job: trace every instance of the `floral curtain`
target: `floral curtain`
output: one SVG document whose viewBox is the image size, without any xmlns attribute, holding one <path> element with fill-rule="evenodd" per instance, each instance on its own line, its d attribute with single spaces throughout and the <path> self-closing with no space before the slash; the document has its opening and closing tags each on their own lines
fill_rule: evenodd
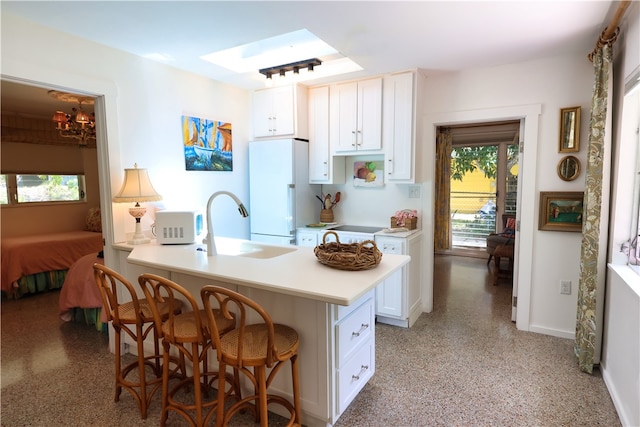
<svg viewBox="0 0 640 427">
<path fill-rule="evenodd" d="M 434 251 L 450 250 L 451 244 L 450 237 L 451 233 L 450 202 L 451 158 L 452 144 L 452 137 L 449 133 L 443 132 L 438 132 L 436 142 L 435 200 L 435 212 Z"/>
<path fill-rule="evenodd" d="M 607 176 L 609 167 L 605 162 L 610 161 L 607 153 L 611 138 L 609 130 L 611 126 L 608 117 L 610 103 L 611 85 L 610 79 L 612 62 L 612 51 L 611 46 L 606 45 L 596 51 L 592 58 L 595 76 L 592 100 L 584 201 L 579 283 L 578 294 L 575 350 L 580 369 L 585 372 L 592 373 L 597 334 L 601 332 L 596 330 L 596 306 L 598 281 L 603 281 L 606 267 L 606 245 L 602 243 L 601 233 L 607 235 L 606 224 L 602 230 L 602 215 L 607 216 L 607 207 L 603 205 L 603 188 L 609 184 Z"/>
</svg>

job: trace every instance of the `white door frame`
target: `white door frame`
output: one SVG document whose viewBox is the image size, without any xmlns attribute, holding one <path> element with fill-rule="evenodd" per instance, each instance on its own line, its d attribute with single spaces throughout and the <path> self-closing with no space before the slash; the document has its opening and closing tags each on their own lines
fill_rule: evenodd
<svg viewBox="0 0 640 427">
<path fill-rule="evenodd" d="M 530 322 L 531 283 L 533 251 L 533 237 L 535 230 L 536 182 L 538 134 L 538 123 L 542 107 L 540 103 L 531 105 L 515 106 L 488 109 L 429 114 L 423 119 L 425 140 L 425 155 L 422 166 L 426 172 L 425 190 L 422 205 L 425 219 L 423 229 L 425 234 L 424 245 L 425 261 L 424 265 L 423 302 L 423 312 L 433 311 L 433 294 L 434 246 L 433 228 L 436 133 L 438 126 L 448 126 L 482 122 L 488 122 L 506 120 L 525 120 L 524 135 L 520 135 L 520 143 L 527 155 L 522 157 L 523 162 L 519 163 L 518 196 L 520 203 L 517 209 L 520 229 L 514 252 L 514 294 L 517 289 L 518 310 L 515 321 L 517 329 L 528 331 Z"/>
<path fill-rule="evenodd" d="M 112 178 L 119 179 L 117 176 L 111 177 L 111 170 L 121 171 L 117 107 L 117 88 L 114 82 L 99 80 L 79 74 L 75 74 L 67 69 L 60 69 L 53 65 L 49 67 L 35 67 L 31 64 L 13 60 L 3 60 L 1 79 L 23 84 L 68 92 L 83 94 L 96 97 L 94 108 L 96 120 L 100 125 L 97 129 L 96 141 L 97 145 L 98 173 L 103 232 L 105 262 L 107 266 L 114 267 L 117 260 L 116 252 L 112 247 L 115 235 L 123 234 L 124 230 L 116 229 L 119 225 L 114 225 L 111 196 Z"/>
</svg>

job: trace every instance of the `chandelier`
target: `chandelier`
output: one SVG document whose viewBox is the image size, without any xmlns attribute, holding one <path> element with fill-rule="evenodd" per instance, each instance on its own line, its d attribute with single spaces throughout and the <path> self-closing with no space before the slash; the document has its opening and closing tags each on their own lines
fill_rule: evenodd
<svg viewBox="0 0 640 427">
<path fill-rule="evenodd" d="M 91 105 L 95 102 L 92 97 L 83 96 L 62 92 L 52 90 L 48 92 L 50 96 L 62 101 L 77 103 L 79 108 L 72 107 L 72 114 L 59 110 L 54 113 L 52 120 L 57 123 L 56 128 L 61 137 L 78 139 L 81 146 L 86 146 L 89 139 L 96 140 L 95 113 L 89 114 L 83 110 L 82 104 Z"/>
</svg>

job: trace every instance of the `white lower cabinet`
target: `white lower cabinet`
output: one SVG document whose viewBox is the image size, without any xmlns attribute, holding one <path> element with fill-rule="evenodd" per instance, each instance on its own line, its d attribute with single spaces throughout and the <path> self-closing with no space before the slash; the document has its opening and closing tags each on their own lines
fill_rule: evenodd
<svg viewBox="0 0 640 427">
<path fill-rule="evenodd" d="M 376 287 L 376 320 L 381 323 L 410 328 L 421 313 L 421 289 L 422 275 L 420 265 L 420 259 L 422 255 L 422 231 L 417 231 L 407 237 L 375 236 L 375 241 L 378 248 L 382 253 L 410 255 L 412 259 L 410 263 L 394 273 Z"/>
<path fill-rule="evenodd" d="M 298 229 L 296 233 L 296 243 L 298 246 L 313 247 L 317 246 L 318 242 L 318 232 L 314 230 Z"/>
<path fill-rule="evenodd" d="M 375 318 L 374 309 L 375 294 L 373 290 L 362 297 L 355 303 L 348 307 L 340 306 L 335 306 L 334 326 L 335 336 L 335 372 L 334 414 L 336 418 L 344 411 L 373 375 L 375 371 Z"/>
<path fill-rule="evenodd" d="M 349 306 L 343 306 L 230 283 L 216 282 L 214 283 L 235 290 L 258 302 L 271 316 L 274 322 L 289 325 L 296 329 L 300 337 L 299 358 L 300 394 L 304 425 L 310 427 L 322 426 L 326 427 L 334 424 L 375 372 L 375 289 L 371 290 Z M 118 259 L 119 269 L 136 286 L 138 274 L 150 272 L 164 276 L 182 285 L 199 301 L 200 288 L 214 281 L 199 276 L 168 270 L 152 269 L 128 263 L 127 258 L 131 249 L 121 245 Z M 270 391 L 292 400 L 291 378 L 286 365 L 270 386 Z M 209 354 L 210 366 L 216 366 L 215 351 Z M 281 415 L 288 416 L 277 404 L 271 409 Z M 243 383 L 247 393 L 251 384 Z M 129 350 L 135 350 L 135 346 L 129 346 Z M 150 336 L 147 341 L 151 344 Z"/>
</svg>

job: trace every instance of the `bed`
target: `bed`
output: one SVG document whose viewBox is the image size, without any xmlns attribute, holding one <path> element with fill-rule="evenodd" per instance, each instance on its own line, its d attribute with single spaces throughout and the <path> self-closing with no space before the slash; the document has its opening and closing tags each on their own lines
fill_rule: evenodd
<svg viewBox="0 0 640 427">
<path fill-rule="evenodd" d="M 102 234 L 94 231 L 73 231 L 69 232 L 2 238 L 1 243 L 1 291 L 9 298 L 18 298 L 26 294 L 41 292 L 62 287 L 68 269 L 78 260 L 88 254 L 96 254 L 103 249 Z"/>
<path fill-rule="evenodd" d="M 96 329 L 100 331 L 106 331 L 106 316 L 102 316 L 102 301 L 99 289 L 95 281 L 93 266 L 96 263 L 104 265 L 104 260 L 102 252 L 85 255 L 77 260 L 69 269 L 67 273 L 60 293 L 59 302 L 60 316 L 62 320 L 67 322 L 72 321 L 95 325 Z"/>
</svg>

